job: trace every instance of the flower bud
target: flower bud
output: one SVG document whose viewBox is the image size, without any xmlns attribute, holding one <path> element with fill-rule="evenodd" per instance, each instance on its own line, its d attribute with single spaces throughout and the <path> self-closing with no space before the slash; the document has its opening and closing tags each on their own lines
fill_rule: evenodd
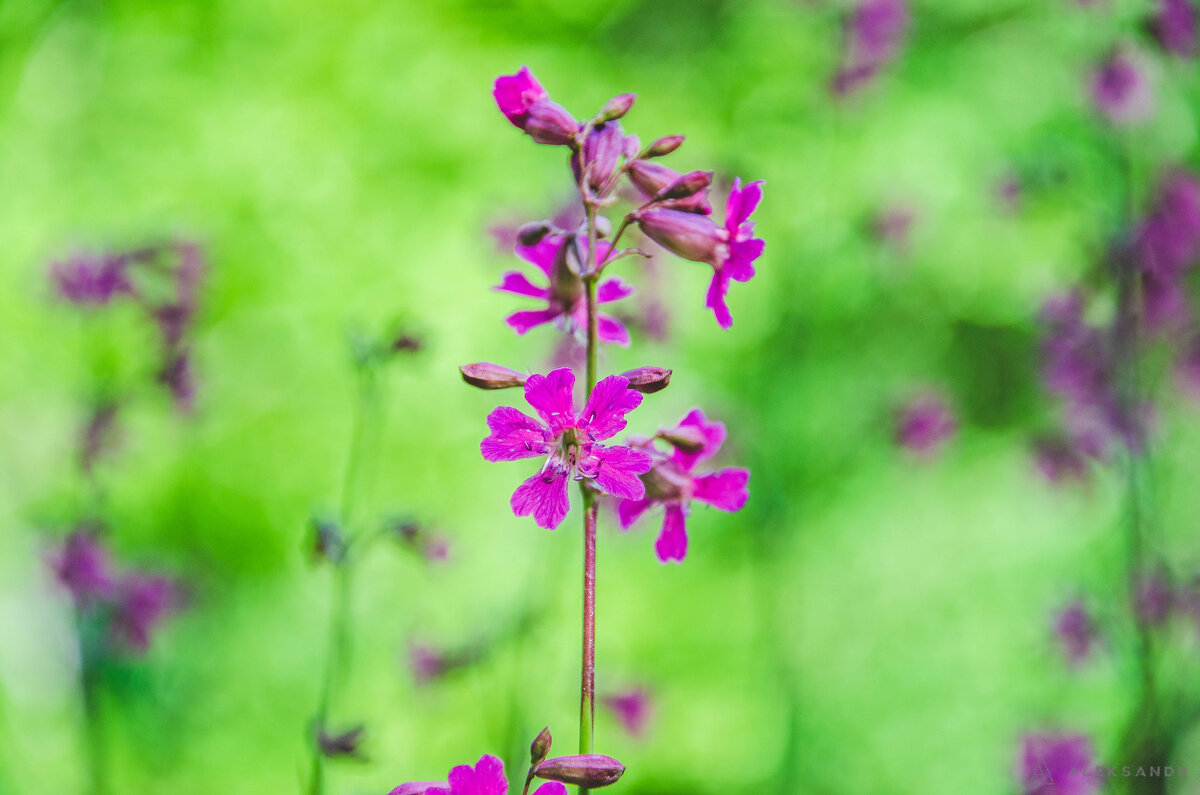
<svg viewBox="0 0 1200 795">
<path fill-rule="evenodd" d="M 706 189 L 711 183 L 714 172 L 692 171 L 682 176 L 673 183 L 658 193 L 654 198 L 655 203 L 676 199 L 682 199 L 690 197 L 702 190 Z"/>
<path fill-rule="evenodd" d="M 525 224 L 518 228 L 516 235 L 517 241 L 523 246 L 529 247 L 535 245 L 539 242 L 548 234 L 552 231 L 552 224 L 548 221 L 542 221 L 532 222 Z"/>
<path fill-rule="evenodd" d="M 329 758 L 352 758 L 365 761 L 366 757 L 362 755 L 360 748 L 365 728 L 362 724 L 340 734 L 330 734 L 323 727 L 317 731 L 317 744 L 322 755 Z"/>
<path fill-rule="evenodd" d="M 673 429 L 660 431 L 657 436 L 681 451 L 687 453 L 697 453 L 703 450 L 707 442 L 704 436 L 698 428 L 691 426 L 679 426 Z"/>
<path fill-rule="evenodd" d="M 613 758 L 597 754 L 560 757 L 547 760 L 538 765 L 535 771 L 535 777 L 588 788 L 597 788 L 610 785 L 617 782 L 625 772 L 625 766 Z"/>
<path fill-rule="evenodd" d="M 661 202 L 661 207 L 706 215 L 712 213 L 707 197 L 707 186 L 703 186 L 692 193 L 681 198 L 669 198 L 659 199 L 659 194 L 684 179 L 684 175 L 663 165 L 643 160 L 636 160 L 629 164 L 627 172 L 635 187 L 649 200 Z M 692 172 L 698 175 L 705 172 Z"/>
<path fill-rule="evenodd" d="M 659 157 L 669 154 L 679 148 L 685 140 L 685 136 L 681 135 L 667 135 L 659 138 L 651 144 L 645 156 L 648 157 Z"/>
<path fill-rule="evenodd" d="M 567 145 L 572 144 L 579 127 L 578 123 L 568 111 L 557 103 L 547 100 L 539 100 L 530 105 L 523 129 L 535 142 L 550 145 Z"/>
<path fill-rule="evenodd" d="M 421 338 L 412 334 L 400 333 L 393 337 L 390 348 L 393 353 L 405 352 L 412 353 L 419 352 L 423 346 L 423 342 Z"/>
<path fill-rule="evenodd" d="M 650 394 L 658 392 L 666 388 L 669 384 L 672 373 L 671 369 L 656 367 L 643 367 L 624 372 L 622 376 L 629 380 L 629 387 L 645 394 Z"/>
<path fill-rule="evenodd" d="M 486 390 L 504 389 L 522 386 L 527 379 L 527 375 L 503 366 L 488 362 L 473 363 L 459 367 L 464 382 L 472 386 Z"/>
<path fill-rule="evenodd" d="M 646 235 L 678 256 L 688 260 L 707 263 L 717 267 L 728 255 L 727 233 L 706 216 L 672 209 L 652 208 L 633 213 L 634 219 Z"/>
<path fill-rule="evenodd" d="M 601 122 L 609 121 L 621 118 L 631 109 L 636 99 L 636 94 L 630 93 L 625 93 L 612 98 L 603 107 L 597 117 L 597 120 Z"/>
<path fill-rule="evenodd" d="M 535 767 L 544 761 L 548 755 L 552 744 L 552 736 L 547 726 L 540 732 L 532 743 L 530 751 L 531 755 L 531 765 Z"/>
<path fill-rule="evenodd" d="M 607 185 L 624 150 L 625 137 L 618 121 L 603 122 L 589 130 L 581 152 L 572 159 L 572 168 L 577 181 L 582 178 L 580 163 L 582 161 L 582 171 L 586 173 L 588 184 L 594 193 L 600 193 Z"/>
</svg>

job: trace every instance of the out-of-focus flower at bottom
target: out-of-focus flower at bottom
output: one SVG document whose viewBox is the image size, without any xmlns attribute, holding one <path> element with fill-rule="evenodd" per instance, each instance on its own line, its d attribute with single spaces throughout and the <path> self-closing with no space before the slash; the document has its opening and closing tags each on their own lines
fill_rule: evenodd
<svg viewBox="0 0 1200 795">
<path fill-rule="evenodd" d="M 1035 734 L 1026 736 L 1022 741 L 1022 748 L 1018 766 L 1023 795 L 1093 795 L 1100 791 L 1100 783 L 1093 775 L 1094 758 L 1090 739 L 1082 735 Z"/>
<path fill-rule="evenodd" d="M 509 787 L 505 776 L 503 762 L 495 756 L 483 755 L 475 765 L 461 765 L 454 768 L 448 773 L 448 782 L 412 782 L 400 785 L 392 790 L 388 795 L 507 795 Z M 562 783 L 552 781 L 541 785 L 533 795 L 566 795 L 566 788 Z"/>
<path fill-rule="evenodd" d="M 1076 600 L 1056 613 L 1053 627 L 1055 635 L 1060 643 L 1069 662 L 1073 665 L 1081 664 L 1090 654 L 1098 634 L 1088 610 L 1081 600 Z"/>
</svg>

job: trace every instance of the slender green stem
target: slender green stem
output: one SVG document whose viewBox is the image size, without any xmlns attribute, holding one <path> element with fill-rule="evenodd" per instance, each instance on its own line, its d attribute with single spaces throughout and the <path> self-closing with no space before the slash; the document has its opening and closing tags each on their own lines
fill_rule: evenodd
<svg viewBox="0 0 1200 795">
<path fill-rule="evenodd" d="M 94 795 L 104 795 L 108 792 L 103 720 L 100 706 L 97 661 L 93 643 L 89 640 L 84 611 L 76 606 L 75 615 L 76 634 L 78 645 L 80 672 L 80 687 L 84 710 L 85 736 L 89 781 L 89 791 Z"/>
<path fill-rule="evenodd" d="M 586 754 L 592 753 L 594 738 L 595 688 L 595 641 L 596 547 L 598 504 L 596 492 L 582 481 L 580 485 L 584 514 L 584 531 L 582 649 L 579 753 Z M 598 319 L 596 282 L 598 277 L 596 215 L 595 207 L 588 203 L 587 210 L 589 243 L 588 258 L 584 280 L 587 316 L 586 395 L 590 396 L 597 382 Z M 588 788 L 580 786 L 580 795 L 587 795 Z"/>
<path fill-rule="evenodd" d="M 333 696 L 347 666 L 350 648 L 350 611 L 354 566 L 359 550 L 358 545 L 349 530 L 366 447 L 368 418 L 375 401 L 375 374 L 367 364 L 359 367 L 358 395 L 348 455 L 343 478 L 339 522 L 346 537 L 345 551 L 342 560 L 336 561 L 333 571 L 333 589 L 326 660 L 314 731 L 319 732 L 327 727 Z M 312 753 L 309 794 L 322 795 L 326 792 L 325 759 L 314 736 L 311 740 Z"/>
</svg>

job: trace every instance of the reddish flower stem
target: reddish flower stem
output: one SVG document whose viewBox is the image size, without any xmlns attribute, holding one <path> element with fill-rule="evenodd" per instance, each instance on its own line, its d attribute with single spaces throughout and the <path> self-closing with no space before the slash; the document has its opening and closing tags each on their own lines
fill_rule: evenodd
<svg viewBox="0 0 1200 795">
<path fill-rule="evenodd" d="M 598 505 L 596 492 L 585 483 L 580 483 L 584 512 L 584 539 L 582 649 L 579 754 L 592 754 L 593 746 L 595 702 L 595 637 L 596 549 Z M 589 244 L 588 264 L 584 278 L 587 319 L 587 336 L 586 395 L 590 396 L 597 382 L 598 315 L 597 306 L 597 240 L 595 207 L 589 203 L 587 209 Z M 580 795 L 587 795 L 588 788 L 580 786 Z"/>
</svg>

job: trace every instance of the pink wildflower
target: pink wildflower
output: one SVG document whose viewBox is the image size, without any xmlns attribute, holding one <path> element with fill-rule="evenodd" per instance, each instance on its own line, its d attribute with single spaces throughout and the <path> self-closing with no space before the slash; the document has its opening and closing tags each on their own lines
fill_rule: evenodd
<svg viewBox="0 0 1200 795">
<path fill-rule="evenodd" d="M 697 501 L 728 512 L 740 511 L 748 498 L 749 471 L 742 468 L 729 468 L 701 475 L 694 473 L 698 464 L 716 454 L 724 442 L 726 431 L 723 422 L 709 422 L 701 410 L 695 408 L 674 428 L 659 435 L 676 445 L 670 456 L 656 454 L 653 468 L 643 479 L 646 485 L 646 495 L 640 498 L 627 497 L 619 506 L 619 516 L 622 528 L 629 528 L 651 507 L 661 504 L 664 508 L 664 520 L 654 548 L 662 563 L 684 560 L 687 552 L 686 516 L 691 502 Z"/>
<path fill-rule="evenodd" d="M 571 145 L 580 126 L 573 116 L 560 105 L 551 101 L 548 94 L 527 67 L 523 66 L 515 75 L 498 77 L 494 84 L 493 95 L 501 111 L 512 124 L 527 133 L 538 143 L 553 145 Z"/>
<path fill-rule="evenodd" d="M 764 251 L 764 241 L 753 237 L 754 224 L 748 220 L 761 200 L 763 183 L 760 179 L 742 187 L 740 179 L 735 179 L 727 200 L 724 227 L 719 226 L 705 215 L 654 206 L 631 214 L 644 233 L 653 240 L 684 259 L 707 263 L 713 267 L 714 273 L 706 298 L 706 306 L 713 311 L 721 328 L 729 328 L 733 322 L 725 300 L 730 281 L 748 282 L 755 274 L 753 263 Z"/>
<path fill-rule="evenodd" d="M 629 380 L 621 376 L 610 376 L 598 382 L 581 413 L 575 411 L 573 393 L 575 378 L 570 369 L 559 368 L 546 375 L 530 375 L 524 386 L 525 398 L 542 420 L 537 420 L 512 407 L 501 406 L 493 410 L 486 419 L 491 433 L 481 442 L 481 452 L 486 461 L 510 461 L 541 456 L 547 457 L 540 471 L 516 488 L 510 504 L 516 516 L 533 515 L 540 528 L 556 528 L 569 512 L 567 479 L 590 479 L 601 492 L 628 499 L 641 499 L 646 491 L 638 476 L 649 471 L 653 462 L 648 454 L 626 446 L 598 444 L 626 428 L 625 415 L 641 403 L 642 395 L 629 387 Z"/>
<path fill-rule="evenodd" d="M 587 259 L 587 242 L 571 236 L 551 232 L 532 246 L 517 245 L 515 251 L 525 260 L 538 267 L 550 282 L 547 286 L 538 286 L 517 270 L 506 272 L 496 290 L 546 301 L 546 309 L 521 311 L 507 317 L 506 321 L 520 336 L 537 326 L 553 322 L 569 334 L 581 333 L 587 329 L 587 312 L 584 286 L 579 274 L 581 266 L 577 259 Z M 630 340 L 627 328 L 615 318 L 601 313 L 598 319 L 598 336 L 601 341 L 628 347 Z M 634 289 L 618 278 L 609 278 L 597 285 L 597 304 L 615 302 L 632 294 Z M 601 241 L 597 246 L 598 263 L 609 255 L 610 246 Z M 582 253 L 573 252 L 575 240 L 580 240 Z"/>
<path fill-rule="evenodd" d="M 504 773 L 503 762 L 495 756 L 483 755 L 474 766 L 466 765 L 455 766 L 449 773 L 447 783 L 435 782 L 414 782 L 403 784 L 391 791 L 388 795 L 507 795 L 508 783 Z M 533 795 L 566 795 L 566 787 L 556 780 L 542 784 Z"/>
</svg>

